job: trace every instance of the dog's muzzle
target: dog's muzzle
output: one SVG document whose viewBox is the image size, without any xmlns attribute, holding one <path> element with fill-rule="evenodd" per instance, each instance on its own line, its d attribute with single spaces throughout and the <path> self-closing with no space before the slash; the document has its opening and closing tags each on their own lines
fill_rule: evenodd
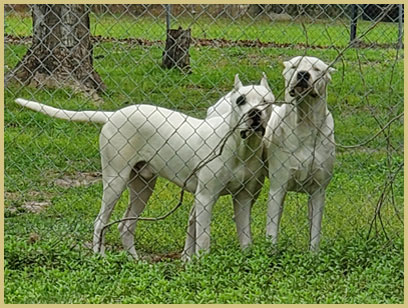
<svg viewBox="0 0 408 308">
<path fill-rule="evenodd" d="M 240 133 L 242 139 L 246 139 L 252 132 L 259 132 L 263 137 L 265 133 L 265 128 L 263 125 L 262 115 L 262 111 L 257 109 L 252 109 L 248 112 L 247 116 L 248 116 L 246 121 L 248 125 L 249 129 L 243 130 Z"/>
<path fill-rule="evenodd" d="M 307 71 L 299 71 L 296 75 L 296 80 L 295 84 L 288 93 L 293 97 L 294 97 L 298 95 L 303 96 L 307 95 L 309 93 L 314 94 L 312 87 L 310 83 L 311 76 L 309 72 Z"/>
</svg>

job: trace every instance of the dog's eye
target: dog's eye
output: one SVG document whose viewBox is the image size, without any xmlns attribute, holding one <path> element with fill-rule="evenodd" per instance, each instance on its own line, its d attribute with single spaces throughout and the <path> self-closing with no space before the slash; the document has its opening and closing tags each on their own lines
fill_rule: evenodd
<svg viewBox="0 0 408 308">
<path fill-rule="evenodd" d="M 314 70 L 318 72 L 322 71 L 318 68 L 317 67 L 313 67 Z"/>
<path fill-rule="evenodd" d="M 245 96 L 242 95 L 238 97 L 236 101 L 236 103 L 239 107 L 240 106 L 246 103 L 246 99 Z"/>
</svg>

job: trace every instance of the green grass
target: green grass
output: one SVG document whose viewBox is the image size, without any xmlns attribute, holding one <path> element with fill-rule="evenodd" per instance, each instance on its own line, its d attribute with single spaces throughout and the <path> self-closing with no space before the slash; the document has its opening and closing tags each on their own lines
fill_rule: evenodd
<svg viewBox="0 0 408 308">
<path fill-rule="evenodd" d="M 275 22 L 265 17 L 249 18 L 239 18 L 234 21 L 229 18 L 222 17 L 214 19 L 204 15 L 195 20 L 190 17 L 180 17 L 172 19 L 172 28 L 187 27 L 191 28 L 193 38 L 225 38 L 231 40 L 255 40 L 260 39 L 261 42 L 273 42 L 281 44 L 306 43 L 319 46 L 330 46 L 345 47 L 349 42 L 349 36 L 350 21 L 346 19 L 339 19 L 335 21 L 321 20 L 317 19 L 312 23 L 304 20 L 305 28 L 301 27 L 302 20 L 285 21 Z M 100 16 L 95 14 L 91 14 L 91 34 L 105 37 L 124 38 L 141 38 L 151 40 L 165 40 L 165 31 L 166 27 L 164 14 L 161 18 L 147 16 L 131 16 L 127 15 L 119 16 L 109 14 Z M 368 43 L 373 42 L 383 44 L 396 43 L 398 38 L 398 28 L 396 23 L 380 23 L 361 40 Z M 5 24 L 5 33 L 20 36 L 31 35 L 32 29 L 31 16 L 8 13 Z M 357 36 L 364 33 L 373 23 L 359 20 Z M 307 38 L 305 35 L 306 28 Z"/>
<path fill-rule="evenodd" d="M 100 170 L 98 146 L 99 125 L 63 122 L 21 108 L 13 102 L 15 97 L 31 98 L 52 105 L 76 110 L 91 109 L 113 110 L 129 104 L 147 102 L 202 117 L 210 105 L 231 89 L 234 74 L 239 72 L 244 84 L 259 82 L 262 70 L 266 72 L 275 95 L 283 90 L 282 61 L 306 51 L 289 48 L 232 48 L 191 47 L 192 74 L 186 75 L 174 70 L 166 71 L 160 68 L 162 50 L 160 46 L 146 47 L 112 43 L 99 43 L 94 48 L 94 65 L 109 89 L 103 96 L 105 103 L 98 105 L 67 89 L 37 89 L 12 85 L 5 90 L 5 303 L 403 303 L 403 227 L 395 212 L 403 212 L 403 177 L 401 172 L 393 184 L 394 200 L 387 198 L 381 211 L 386 237 L 378 221 L 368 240 L 367 235 L 384 182 L 403 160 L 403 121 L 397 121 L 391 125 L 390 138 L 392 156 L 386 156 L 387 144 L 383 134 L 364 147 L 354 150 L 338 150 L 333 180 L 328 188 L 320 255 L 307 253 L 308 231 L 306 196 L 289 192 L 285 205 L 278 252 L 274 252 L 264 238 L 266 213 L 267 182 L 253 209 L 254 248 L 247 252 L 240 252 L 232 218 L 233 212 L 230 197 L 221 197 L 214 209 L 212 228 L 212 250 L 210 254 L 189 264 L 183 264 L 179 260 L 165 259 L 159 262 L 133 262 L 122 249 L 116 225 L 107 234 L 108 255 L 106 259 L 93 256 L 88 247 L 92 238 L 93 222 L 99 210 L 102 188 L 101 182 L 86 186 L 64 188 L 56 184 L 57 179 L 80 172 L 95 172 Z M 354 144 L 369 139 L 379 128 L 377 121 L 384 124 L 403 110 L 403 60 L 394 61 L 396 54 L 394 49 L 349 49 L 335 66 L 338 70 L 329 89 L 329 105 L 335 119 L 336 141 L 342 144 Z M 158 222 L 140 222 L 136 234 L 136 247 L 142 254 L 153 257 L 169 255 L 182 249 L 189 210 L 193 201 L 192 194 L 187 194 L 184 206 L 166 220 Z M 193 36 L 219 37 L 231 39 L 248 39 L 269 31 L 299 31 L 299 25 L 268 24 L 262 21 L 251 24 L 246 21 L 238 22 L 228 29 L 223 18 L 212 22 L 201 20 L 193 28 Z M 141 24 L 124 17 L 119 24 L 110 16 L 98 22 L 91 20 L 93 34 L 121 37 L 129 36 L 162 39 L 162 27 L 146 17 Z M 160 178 L 143 216 L 159 216 L 177 204 L 180 189 Z M 332 44 L 327 39 L 312 31 L 313 27 L 327 27 L 338 45 L 347 44 L 342 39 L 341 24 L 322 23 L 306 27 L 311 30 L 309 40 L 315 39 L 317 44 Z M 14 16 L 6 16 L 6 33 L 29 35 L 31 25 L 30 18 L 17 20 Z M 5 52 L 6 71 L 12 68 L 24 54 L 27 48 L 19 45 L 6 45 Z M 307 50 L 307 55 L 314 55 L 329 63 L 337 54 L 334 48 Z M 39 214 L 31 213 L 22 206 L 28 201 L 49 202 L 49 206 Z M 128 195 L 124 193 L 111 218 L 119 219 L 125 209 Z M 390 24 L 381 24 L 371 35 L 376 42 L 375 35 L 392 28 Z M 294 40 L 290 37 L 277 35 L 275 41 Z M 389 38 L 383 34 L 377 42 L 383 42 Z M 304 39 L 300 30 L 298 43 Z"/>
<path fill-rule="evenodd" d="M 136 303 L 140 304 L 153 303 L 342 303 L 400 303 L 403 290 L 403 264 L 398 252 L 402 249 L 402 241 L 397 241 L 395 247 L 384 248 L 378 255 L 378 243 L 357 240 L 353 242 L 341 242 L 341 245 L 324 249 L 318 257 L 289 248 L 277 254 L 270 253 L 267 243 L 260 243 L 251 251 L 244 254 L 232 247 L 225 247 L 198 261 L 184 265 L 180 261 L 162 262 L 151 264 L 144 262 L 129 262 L 127 255 L 123 253 L 108 254 L 106 259 L 82 255 L 67 245 L 47 247 L 47 254 L 43 253 L 39 247 L 20 244 L 6 262 L 6 272 L 7 282 L 5 286 L 6 302 L 33 303 Z M 25 270 L 20 269 L 23 265 L 27 266 Z"/>
</svg>

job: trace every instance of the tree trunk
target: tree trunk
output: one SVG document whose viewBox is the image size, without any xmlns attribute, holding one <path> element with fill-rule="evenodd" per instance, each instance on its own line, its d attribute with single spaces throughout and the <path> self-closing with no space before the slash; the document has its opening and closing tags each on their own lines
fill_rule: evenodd
<svg viewBox="0 0 408 308">
<path fill-rule="evenodd" d="M 168 68 L 176 67 L 189 73 L 190 71 L 190 67 L 189 48 L 191 41 L 191 29 L 183 30 L 180 26 L 179 29 L 169 29 L 167 32 L 166 44 L 165 49 L 163 53 L 163 67 Z"/>
<path fill-rule="evenodd" d="M 97 72 L 93 69 L 92 46 L 90 38 L 89 11 L 87 5 L 62 5 L 58 4 L 50 5 L 32 5 L 33 29 L 32 45 L 19 63 L 6 77 L 6 84 L 12 81 L 17 81 L 24 85 L 29 85 L 39 87 L 45 86 L 54 88 L 69 87 L 77 91 L 95 94 L 106 89 L 106 87 Z"/>
</svg>

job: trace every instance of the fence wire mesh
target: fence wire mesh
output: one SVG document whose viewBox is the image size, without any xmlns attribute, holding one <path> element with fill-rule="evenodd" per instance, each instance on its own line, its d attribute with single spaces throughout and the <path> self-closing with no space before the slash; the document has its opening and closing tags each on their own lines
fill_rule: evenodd
<svg viewBox="0 0 408 308">
<path fill-rule="evenodd" d="M 360 239 L 383 238 L 386 246 L 403 237 L 403 5 L 197 5 L 5 5 L 5 224 L 6 242 L 46 243 L 59 250 L 70 249 L 86 254 L 93 250 L 127 250 L 133 255 L 178 257 L 189 233 L 185 254 L 209 247 L 209 225 L 212 220 L 211 247 L 216 251 L 228 246 L 246 246 L 265 237 L 265 233 L 281 246 L 316 249 L 321 235 L 321 248 L 328 247 L 337 241 L 350 242 Z M 97 123 L 78 123 L 56 119 L 21 107 L 13 101 L 18 97 L 66 110 L 114 111 L 126 107 L 121 112 L 78 114 L 62 112 L 58 116 L 75 120 L 88 118 Z M 134 217 L 160 217 L 178 205 L 182 186 L 188 190 L 178 208 L 163 220 L 139 221 L 136 230 Z M 319 226 L 324 199 L 325 205 L 321 232 Z M 277 231 L 283 204 L 285 198 L 278 240 Z M 326 106 L 334 118 L 334 130 Z M 104 230 L 107 234 L 105 243 L 100 239 Z M 307 194 L 299 194 L 292 190 L 306 190 Z M 131 219 L 123 221 L 115 228 L 122 217 Z M 104 228 L 112 220 L 115 226 Z M 150 106 L 132 107 L 136 103 Z"/>
</svg>

